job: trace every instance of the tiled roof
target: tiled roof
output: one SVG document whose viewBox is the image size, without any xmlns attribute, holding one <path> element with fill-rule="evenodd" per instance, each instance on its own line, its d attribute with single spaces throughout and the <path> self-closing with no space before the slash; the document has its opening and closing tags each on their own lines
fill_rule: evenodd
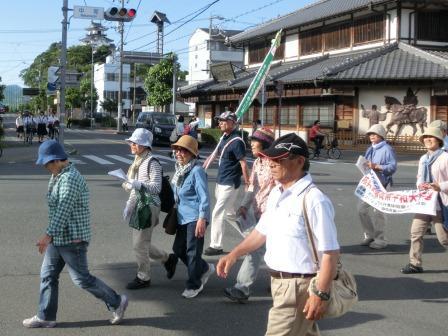
<svg viewBox="0 0 448 336">
<path fill-rule="evenodd" d="M 267 84 L 272 84 L 272 80 L 280 80 L 286 84 L 303 84 L 313 82 L 335 82 L 350 81 L 357 82 L 381 80 L 391 82 L 401 80 L 422 80 L 426 81 L 437 80 L 448 80 L 448 53 L 440 52 L 430 52 L 402 43 L 396 43 L 382 47 L 356 53 L 330 56 L 327 55 L 312 59 L 273 65 L 269 73 Z M 258 69 L 249 69 L 244 71 L 237 71 L 235 80 L 228 82 L 216 82 L 212 80 L 180 88 L 180 93 L 187 96 L 207 92 L 220 92 L 235 89 L 243 90 L 248 88 Z"/>
<path fill-rule="evenodd" d="M 247 30 L 230 38 L 230 42 L 241 42 L 255 37 L 262 36 L 276 32 L 281 29 L 285 29 L 299 26 L 317 21 L 326 18 L 337 16 L 373 5 L 388 2 L 393 2 L 393 0 L 322 0 L 311 4 L 298 10 L 260 25 L 252 29 Z"/>
<path fill-rule="evenodd" d="M 341 64 L 329 70 L 323 80 L 354 80 L 358 81 L 369 80 L 417 80 L 448 79 L 448 58 L 444 59 L 438 55 L 413 47 L 403 43 L 395 43 L 388 47 L 382 48 L 367 54 L 345 65 Z"/>
</svg>

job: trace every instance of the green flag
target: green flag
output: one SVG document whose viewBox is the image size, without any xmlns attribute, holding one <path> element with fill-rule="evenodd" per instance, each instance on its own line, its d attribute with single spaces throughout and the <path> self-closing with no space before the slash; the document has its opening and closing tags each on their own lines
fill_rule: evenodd
<svg viewBox="0 0 448 336">
<path fill-rule="evenodd" d="M 237 109 L 236 114 L 240 120 L 247 111 L 258 93 L 268 73 L 271 66 L 271 63 L 274 58 L 275 53 L 281 41 L 281 36 L 282 30 L 279 30 L 276 35 L 272 42 L 271 47 L 257 73 L 249 87 Z"/>
</svg>

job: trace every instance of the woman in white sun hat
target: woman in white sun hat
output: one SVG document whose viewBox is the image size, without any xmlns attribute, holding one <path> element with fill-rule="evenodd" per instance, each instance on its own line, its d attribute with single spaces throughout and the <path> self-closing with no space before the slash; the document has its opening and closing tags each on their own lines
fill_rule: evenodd
<svg viewBox="0 0 448 336">
<path fill-rule="evenodd" d="M 137 261 L 137 274 L 135 278 L 127 284 L 126 288 L 130 290 L 144 288 L 150 286 L 150 259 L 162 262 L 166 269 L 168 278 L 171 279 L 175 272 L 177 260 L 174 254 L 170 254 L 157 248 L 151 243 L 152 231 L 159 221 L 160 205 L 161 203 L 159 195 L 162 184 L 162 168 L 158 160 L 153 158 L 152 153 L 152 144 L 153 136 L 151 132 L 143 128 L 138 128 L 133 133 L 131 137 L 125 140 L 130 144 L 131 153 L 135 155 L 132 165 L 129 167 L 127 175 L 129 182 L 123 183 L 123 188 L 130 193 L 128 201 L 123 212 L 123 218 L 127 223 L 135 210 L 137 192 L 144 187 L 151 197 L 151 227 L 142 230 L 132 229 L 133 233 L 133 247 Z"/>
<path fill-rule="evenodd" d="M 369 139 L 371 143 L 364 156 L 368 161 L 368 165 L 376 174 L 384 187 L 387 188 L 392 182 L 392 176 L 395 172 L 397 168 L 397 163 L 395 153 L 391 146 L 385 141 L 386 135 L 386 130 L 381 124 L 375 124 L 367 130 L 366 135 Z M 387 242 L 385 236 L 386 218 L 385 214 L 366 203 L 360 200 L 358 204 L 358 211 L 362 227 L 364 231 L 364 239 L 360 246 L 368 246 L 373 249 L 382 249 L 387 246 Z"/>
<path fill-rule="evenodd" d="M 442 149 L 443 145 L 444 136 L 440 128 L 430 127 L 420 136 L 420 140 L 427 150 L 427 153 L 420 158 L 417 176 L 417 187 L 422 190 L 428 189 L 432 189 L 438 192 L 437 210 L 435 216 L 420 214 L 415 214 L 411 227 L 411 243 L 409 256 L 411 261 L 400 271 L 406 274 L 422 273 L 423 269 L 422 264 L 423 238 L 429 225 L 433 222 L 438 240 L 442 246 L 448 249 L 448 225 L 443 223 L 448 221 L 447 216 L 443 216 L 443 208 L 448 207 L 448 154 Z"/>
</svg>

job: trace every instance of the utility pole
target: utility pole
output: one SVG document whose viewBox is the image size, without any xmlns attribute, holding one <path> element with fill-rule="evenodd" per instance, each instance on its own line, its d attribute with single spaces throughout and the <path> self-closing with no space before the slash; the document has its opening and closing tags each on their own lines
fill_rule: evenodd
<svg viewBox="0 0 448 336">
<path fill-rule="evenodd" d="M 59 118 L 60 120 L 59 141 L 63 148 L 64 146 L 64 138 L 65 116 L 65 89 L 66 73 L 67 51 L 67 42 L 68 10 L 68 0 L 63 0 L 63 5 L 62 10 L 63 14 L 62 29 L 61 52 L 60 59 L 60 87 L 59 104 L 60 114 Z"/>
<path fill-rule="evenodd" d="M 132 124 L 135 125 L 135 113 L 136 95 L 136 79 L 137 73 L 136 68 L 137 70 L 137 63 L 134 63 L 134 79 L 133 96 L 132 113 Z"/>
<path fill-rule="evenodd" d="M 225 18 L 217 15 L 214 16 L 212 15 L 210 16 L 209 31 L 209 38 L 208 42 L 209 52 L 209 66 L 207 70 L 208 70 L 209 78 L 211 77 L 211 73 L 212 57 L 212 47 L 211 49 L 212 41 L 212 35 L 213 23 L 213 19 L 222 20 L 226 19 Z"/>
<path fill-rule="evenodd" d="M 124 44 L 123 40 L 124 30 L 124 23 L 123 21 L 119 21 L 119 26 L 118 24 L 120 36 L 120 49 L 119 64 L 120 62 L 119 69 L 119 81 L 118 102 L 117 123 L 117 132 L 120 132 L 121 127 L 122 103 L 122 97 L 123 75 L 123 48 Z M 121 6 L 123 9 L 124 5 L 124 0 L 121 0 Z"/>
<path fill-rule="evenodd" d="M 177 83 L 177 57 L 174 53 L 172 57 L 173 65 L 173 79 L 172 98 L 172 114 L 175 115 L 176 111 L 176 101 Z"/>
</svg>

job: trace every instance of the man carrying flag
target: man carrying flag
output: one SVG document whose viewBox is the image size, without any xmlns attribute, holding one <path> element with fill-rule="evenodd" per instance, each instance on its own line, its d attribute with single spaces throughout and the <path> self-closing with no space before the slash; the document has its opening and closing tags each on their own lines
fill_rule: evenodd
<svg viewBox="0 0 448 336">
<path fill-rule="evenodd" d="M 229 111 L 225 111 L 218 117 L 219 125 L 223 135 L 215 153 L 220 155 L 215 192 L 216 203 L 212 213 L 211 228 L 211 238 L 210 247 L 205 250 L 204 254 L 210 256 L 215 255 L 219 255 L 223 253 L 222 240 L 224 235 L 225 223 L 236 220 L 236 201 L 238 197 L 241 183 L 241 175 L 243 175 L 245 185 L 249 185 L 249 174 L 245 157 L 246 153 L 246 148 L 243 140 L 240 136 L 238 131 L 236 115 Z M 208 166 L 211 162 L 207 162 L 203 165 Z"/>
</svg>

